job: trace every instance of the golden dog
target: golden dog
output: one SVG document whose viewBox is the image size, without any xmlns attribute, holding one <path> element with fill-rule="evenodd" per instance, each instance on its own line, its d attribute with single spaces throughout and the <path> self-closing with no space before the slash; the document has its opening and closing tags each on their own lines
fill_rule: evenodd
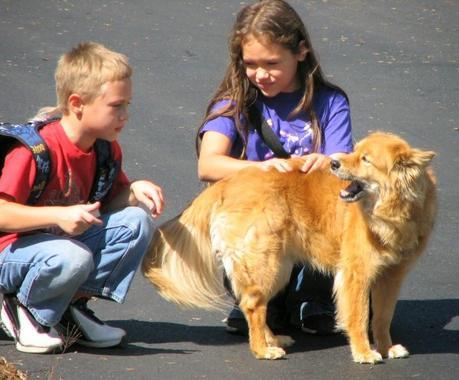
<svg viewBox="0 0 459 380">
<path fill-rule="evenodd" d="M 377 363 L 384 357 L 397 358 L 408 356 L 408 351 L 401 345 L 392 343 L 389 330 L 401 283 L 407 272 L 424 249 L 433 226 L 436 210 L 435 180 L 429 165 L 435 153 L 411 148 L 404 140 L 392 134 L 376 132 L 359 142 L 352 153 L 331 161 L 331 171 L 315 171 L 307 175 L 297 170 L 304 161 L 300 158 L 290 159 L 294 171 L 281 173 L 274 169 L 263 171 L 255 167 L 242 170 L 232 177 L 220 181 L 203 191 L 181 215 L 163 224 L 155 233 L 150 250 L 142 265 L 144 275 L 156 286 L 162 296 L 181 305 L 207 308 L 218 307 L 225 293 L 222 283 L 222 265 L 230 278 L 233 289 L 248 322 L 250 347 L 255 357 L 262 359 L 276 359 L 286 355 L 283 348 L 294 342 L 290 337 L 274 335 L 266 324 L 267 302 L 287 284 L 293 264 L 307 261 L 319 270 L 336 274 L 334 287 L 338 325 L 348 334 L 354 362 Z M 372 331 L 376 350 L 371 349 L 368 330 L 370 292 L 372 303 Z"/>
</svg>

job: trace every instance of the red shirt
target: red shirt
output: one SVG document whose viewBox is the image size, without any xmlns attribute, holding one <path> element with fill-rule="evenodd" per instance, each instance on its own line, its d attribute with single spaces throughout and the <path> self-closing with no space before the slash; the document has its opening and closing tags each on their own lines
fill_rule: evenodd
<svg viewBox="0 0 459 380">
<path fill-rule="evenodd" d="M 65 133 L 59 121 L 55 121 L 40 129 L 40 133 L 48 146 L 51 163 L 51 171 L 48 183 L 36 205 L 41 206 L 66 206 L 87 203 L 93 183 L 96 171 L 96 154 L 93 148 L 88 152 L 84 152 L 71 142 Z M 6 155 L 3 169 L 0 178 L 0 198 L 22 204 L 26 204 L 34 182 L 36 171 L 35 161 L 29 149 L 20 143 Z M 115 196 L 123 187 L 128 185 L 129 181 L 122 169 L 117 177 L 108 198 Z M 17 239 L 21 235 L 17 233 L 0 233 L 0 251 Z M 115 159 L 121 162 L 122 152 L 119 144 L 115 140 L 112 144 L 113 155 Z"/>
</svg>

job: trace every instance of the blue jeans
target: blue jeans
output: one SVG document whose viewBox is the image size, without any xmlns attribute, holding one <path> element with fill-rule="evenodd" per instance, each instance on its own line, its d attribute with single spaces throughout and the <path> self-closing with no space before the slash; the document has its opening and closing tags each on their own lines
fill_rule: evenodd
<svg viewBox="0 0 459 380">
<path fill-rule="evenodd" d="M 146 211 L 138 207 L 128 207 L 118 211 L 101 215 L 104 225 L 98 226 L 94 225 L 81 235 L 71 237 L 42 233 L 23 236 L 0 252 L 0 293 L 8 294 L 15 293 L 20 303 L 25 306 L 39 323 L 45 326 L 53 326 L 57 324 L 77 291 L 87 294 L 111 299 L 120 303 L 124 301 L 136 271 L 150 243 L 153 232 L 153 221 Z"/>
</svg>

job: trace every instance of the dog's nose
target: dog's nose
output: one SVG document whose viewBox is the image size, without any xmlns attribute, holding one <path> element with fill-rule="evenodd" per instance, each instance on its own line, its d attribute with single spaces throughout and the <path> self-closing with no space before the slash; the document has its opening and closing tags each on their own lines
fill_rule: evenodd
<svg viewBox="0 0 459 380">
<path fill-rule="evenodd" d="M 331 169 L 334 170 L 336 170 L 340 168 L 340 162 L 337 160 L 332 160 L 330 164 L 331 165 Z"/>
</svg>

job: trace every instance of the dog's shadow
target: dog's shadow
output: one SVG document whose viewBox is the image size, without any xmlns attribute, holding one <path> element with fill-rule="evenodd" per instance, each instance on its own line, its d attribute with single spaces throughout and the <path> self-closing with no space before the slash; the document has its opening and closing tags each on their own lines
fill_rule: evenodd
<svg viewBox="0 0 459 380">
<path fill-rule="evenodd" d="M 391 333 L 394 344 L 399 343 L 407 347 L 411 354 L 424 354 L 459 353 L 459 300 L 455 299 L 446 299 L 442 300 L 399 300 L 391 327 Z M 295 333 L 293 337 L 297 342 L 288 351 L 298 352 L 323 349 L 348 343 L 343 335 L 333 336 L 312 336 L 299 333 Z"/>
<path fill-rule="evenodd" d="M 407 346 L 412 354 L 424 354 L 459 353 L 459 299 L 445 299 L 441 300 L 401 300 L 397 303 L 397 307 L 391 329 L 394 343 L 401 343 Z"/>
<path fill-rule="evenodd" d="M 457 318 L 459 314 L 459 299 L 445 299 L 443 300 L 402 300 L 398 302 L 391 330 L 394 343 L 400 343 L 406 346 L 412 354 L 459 353 L 459 322 Z M 139 343 L 155 344 L 189 342 L 201 345 L 210 345 L 221 346 L 247 343 L 247 337 L 229 334 L 225 330 L 224 326 L 192 326 L 167 322 L 149 322 L 133 320 L 127 321 L 112 321 L 117 325 L 127 330 L 130 338 L 130 346 Z M 295 339 L 295 343 L 287 352 L 303 352 L 347 345 L 347 340 L 344 335 L 318 336 L 309 335 L 293 329 L 286 332 Z"/>
<path fill-rule="evenodd" d="M 400 343 L 406 346 L 412 354 L 426 354 L 459 353 L 459 299 L 445 299 L 443 300 L 402 300 L 398 302 L 391 330 L 394 343 Z M 168 343 L 192 343 L 205 346 L 218 346 L 242 344 L 247 344 L 247 337 L 226 333 L 224 326 L 193 326 L 170 322 L 151 322 L 135 320 L 113 320 L 108 323 L 123 328 L 128 332 L 129 342 L 127 349 L 123 350 L 103 350 L 105 355 L 148 355 L 154 353 L 191 354 L 194 350 L 182 349 L 145 348 L 142 344 L 157 345 Z M 289 353 L 313 351 L 347 345 L 347 340 L 343 335 L 323 336 L 313 336 L 293 329 L 285 332 L 295 338 L 295 344 L 287 349 Z M 89 352 L 102 350 L 87 349 L 83 348 L 81 351 Z"/>
</svg>

